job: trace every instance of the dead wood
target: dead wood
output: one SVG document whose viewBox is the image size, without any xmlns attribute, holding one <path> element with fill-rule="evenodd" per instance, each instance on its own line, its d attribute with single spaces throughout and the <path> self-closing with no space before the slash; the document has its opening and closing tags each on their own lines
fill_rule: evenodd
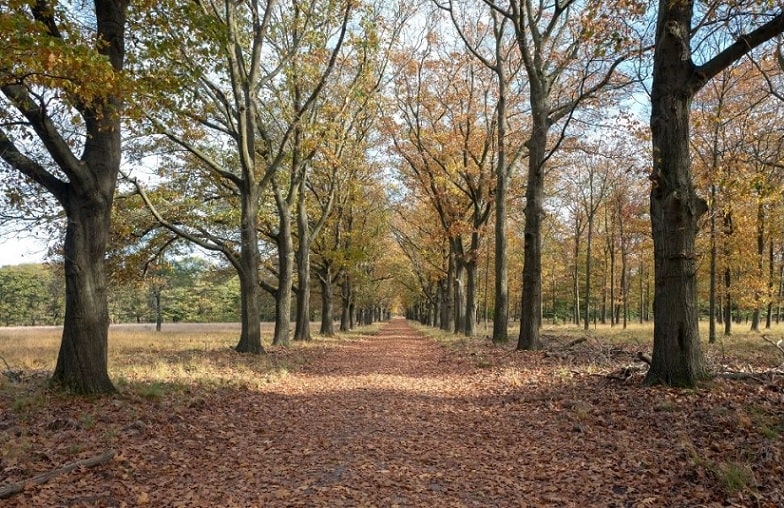
<svg viewBox="0 0 784 508">
<path fill-rule="evenodd" d="M 70 472 L 83 467 L 91 467 L 109 462 L 115 455 L 115 450 L 109 450 L 100 455 L 70 463 L 53 470 L 28 479 L 13 483 L 0 487 L 0 499 L 6 498 L 21 492 L 29 487 L 42 484 L 47 482 L 56 476 Z"/>
<path fill-rule="evenodd" d="M 638 352 L 637 355 L 637 359 L 649 365 L 650 366 L 652 362 L 652 358 L 648 355 L 642 352 Z"/>
<path fill-rule="evenodd" d="M 753 372 L 733 371 L 724 371 L 716 374 L 717 377 L 733 380 L 753 380 L 763 384 L 767 384 L 772 381 L 778 376 L 784 376 L 784 371 L 776 370 L 770 370 L 768 371 Z M 769 379 L 764 379 L 766 377 Z"/>
<path fill-rule="evenodd" d="M 576 345 L 587 341 L 586 337 L 582 337 L 574 340 L 568 343 L 565 347 L 567 349 L 572 347 Z"/>
<path fill-rule="evenodd" d="M 784 346 L 781 344 L 784 344 L 784 340 L 780 340 L 776 342 L 774 342 L 765 335 L 762 335 L 763 340 L 767 342 L 777 348 L 782 355 L 784 356 Z"/>
<path fill-rule="evenodd" d="M 6 370 L 1 373 L 6 376 L 10 381 L 15 382 L 19 382 L 21 379 L 21 373 L 13 370 L 8 363 L 4 357 L 0 354 L 0 360 L 2 360 L 6 367 Z"/>
</svg>

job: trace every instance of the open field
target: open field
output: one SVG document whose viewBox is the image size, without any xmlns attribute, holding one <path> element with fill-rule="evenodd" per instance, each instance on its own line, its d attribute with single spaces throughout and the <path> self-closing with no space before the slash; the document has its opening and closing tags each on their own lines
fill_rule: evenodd
<svg viewBox="0 0 784 508">
<path fill-rule="evenodd" d="M 248 385 L 268 382 L 271 376 L 285 375 L 291 363 L 301 361 L 296 351 L 321 347 L 326 340 L 296 345 L 293 349 L 270 346 L 274 323 L 262 323 L 262 342 L 271 354 L 262 356 L 237 355 L 231 348 L 236 345 L 240 331 L 240 323 L 179 323 L 165 324 L 161 332 L 155 332 L 155 324 L 111 324 L 109 331 L 109 374 L 121 390 L 127 384 L 147 383 L 179 385 L 183 386 L 194 383 L 214 385 L 238 383 Z M 61 327 L 0 327 L 0 353 L 13 371 L 20 371 L 29 377 L 43 378 L 54 369 L 60 342 Z M 312 330 L 318 330 L 318 323 L 312 323 Z M 0 376 L 0 386 L 8 380 Z M 0 373 L 7 367 L 1 364 Z M 363 332 L 373 328 L 364 327 Z"/>
</svg>

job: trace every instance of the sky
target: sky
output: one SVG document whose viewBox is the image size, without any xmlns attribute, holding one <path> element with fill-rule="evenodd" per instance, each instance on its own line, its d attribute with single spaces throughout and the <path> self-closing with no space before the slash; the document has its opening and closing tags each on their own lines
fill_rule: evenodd
<svg viewBox="0 0 784 508">
<path fill-rule="evenodd" d="M 12 236 L 7 234 L 0 237 L 0 266 L 42 262 L 46 253 L 47 247 L 46 243 L 38 239 L 31 237 L 26 237 Z"/>
</svg>

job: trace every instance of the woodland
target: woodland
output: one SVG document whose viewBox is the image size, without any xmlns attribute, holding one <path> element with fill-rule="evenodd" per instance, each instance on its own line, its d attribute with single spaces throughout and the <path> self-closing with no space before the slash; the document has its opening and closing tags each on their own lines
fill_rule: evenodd
<svg viewBox="0 0 784 508">
<path fill-rule="evenodd" d="M 39 506 L 68 491 L 71 505 L 246 503 L 412 505 L 449 493 L 458 505 L 551 504 L 684 505 L 781 505 L 783 343 L 775 334 L 784 308 L 784 1 L 429 0 L 105 1 L 0 0 L 0 235 L 11 238 L 37 231 L 50 240 L 48 262 L 0 268 L 0 326 L 55 325 L 57 337 L 28 345 L 22 328 L 1 335 L 3 404 L 4 480 L 0 493 Z M 234 491 L 192 490 L 187 500 L 176 486 L 195 481 L 193 470 L 176 465 L 185 452 L 214 479 L 230 473 Z M 186 323 L 237 323 L 215 344 L 203 328 L 182 342 L 164 340 Z M 427 455 L 427 440 L 466 428 L 477 432 Z M 290 479 L 252 491 L 257 479 L 234 477 L 262 464 L 266 477 Z M 155 325 L 129 346 L 121 340 L 123 323 Z M 385 426 L 410 453 L 392 457 L 393 442 L 380 438 Z M 154 352 L 167 374 L 137 371 Z M 749 330 L 756 341 L 752 354 L 731 341 Z M 613 337 L 636 326 L 646 331 L 618 344 Z M 580 473 L 568 489 L 553 472 Z M 297 446 L 287 447 L 278 440 L 295 427 Z M 464 490 L 455 471 L 486 489 Z M 553 471 L 536 473 L 538 461 L 553 459 Z M 604 463 L 596 457 L 614 441 L 615 453 Z M 58 476 L 91 470 L 75 484 Z M 528 445 L 515 439 L 535 427 Z M 222 462 L 214 454 L 239 450 Z M 456 470 L 443 473 L 444 456 Z M 57 472 L 39 482 L 30 475 Z M 348 423 L 354 412 L 368 421 Z M 504 444 L 483 447 L 494 436 Z"/>
</svg>

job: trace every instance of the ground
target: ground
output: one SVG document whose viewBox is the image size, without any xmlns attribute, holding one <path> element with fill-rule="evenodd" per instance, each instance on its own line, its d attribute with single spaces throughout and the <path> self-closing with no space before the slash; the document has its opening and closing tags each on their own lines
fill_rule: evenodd
<svg viewBox="0 0 784 508">
<path fill-rule="evenodd" d="M 516 352 L 507 347 L 494 347 L 485 339 L 440 342 L 426 336 L 403 319 L 394 319 L 373 333 L 336 341 L 322 341 L 305 348 L 275 349 L 269 355 L 290 366 L 288 373 L 243 386 L 227 383 L 121 390 L 120 395 L 89 400 L 51 393 L 36 397 L 16 395 L 16 400 L 0 397 L 0 443 L 4 452 L 0 466 L 0 487 L 112 449 L 117 455 L 105 464 L 66 473 L 0 501 L 5 506 L 593 506 L 784 506 L 784 392 L 779 378 L 717 379 L 694 391 L 642 387 L 633 352 L 614 347 L 602 350 L 553 338 L 546 352 Z"/>
</svg>

